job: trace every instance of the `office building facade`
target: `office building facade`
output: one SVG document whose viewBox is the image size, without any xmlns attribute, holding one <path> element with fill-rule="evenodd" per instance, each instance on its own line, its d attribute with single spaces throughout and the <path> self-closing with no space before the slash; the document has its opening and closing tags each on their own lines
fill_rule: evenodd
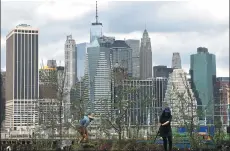
<svg viewBox="0 0 230 151">
<path fill-rule="evenodd" d="M 65 64 L 66 80 L 66 86 L 68 89 L 69 90 L 74 86 L 77 80 L 75 75 L 77 75 L 76 64 L 76 46 L 75 41 L 72 37 L 72 35 L 68 35 L 65 43 Z"/>
<path fill-rule="evenodd" d="M 96 114 L 97 113 L 103 112 L 102 104 L 101 100 L 110 100 L 111 98 L 111 76 L 110 72 L 111 66 L 111 61 L 110 49 L 107 47 L 101 47 L 99 41 L 98 43 L 98 39 L 95 39 L 89 46 L 87 49 L 87 59 L 86 76 L 88 76 L 89 97 L 89 100 L 91 104 L 91 110 L 94 110 Z"/>
<path fill-rule="evenodd" d="M 206 112 L 207 119 L 206 123 L 213 123 L 214 121 L 214 106 L 215 100 L 214 96 L 216 89 L 215 91 L 216 75 L 216 60 L 215 55 L 212 54 L 208 52 L 208 49 L 203 47 L 199 47 L 198 49 L 197 47 L 197 54 L 194 54 L 190 56 L 190 72 L 191 78 L 192 88 L 194 92 L 199 106 L 203 107 L 198 109 L 203 111 L 201 112 Z"/>
<path fill-rule="evenodd" d="M 1 98 L 0 105 L 1 109 L 0 107 L 1 112 L 0 110 L 0 117 L 1 115 L 0 120 L 0 125 L 5 118 L 5 105 L 6 101 L 5 94 L 6 89 L 5 91 L 6 85 L 6 72 L 3 72 L 2 70 L 1 75 L 1 83 L 2 81 L 1 86 L 1 90 L 0 94 L 1 92 L 0 100 Z"/>
<path fill-rule="evenodd" d="M 25 24 L 19 25 L 8 34 L 6 38 L 6 121 L 5 123 L 6 127 L 15 129 L 15 130 L 23 128 L 27 126 L 35 126 L 38 122 L 38 113 L 35 106 L 37 101 L 39 97 L 39 77 L 38 60 L 39 56 L 38 49 L 38 37 L 39 33 L 38 29 L 37 29 Z"/>
<path fill-rule="evenodd" d="M 56 60 L 47 60 L 47 66 L 50 68 L 56 68 L 57 66 Z"/>
<path fill-rule="evenodd" d="M 47 63 L 47 65 L 43 66 L 39 71 L 39 98 L 42 99 L 57 99 L 58 87 L 57 82 L 57 71 L 56 60 L 48 60 Z"/>
<path fill-rule="evenodd" d="M 228 77 L 217 77 L 216 86 L 216 91 L 215 95 L 217 98 L 215 104 L 215 113 L 214 117 L 219 118 L 220 121 L 223 126 L 229 126 L 229 96 L 230 78 Z"/>
<path fill-rule="evenodd" d="M 181 64 L 181 60 L 180 53 L 178 52 L 174 52 L 172 58 L 172 67 L 170 68 L 177 69 L 181 69 L 182 68 Z"/>
<path fill-rule="evenodd" d="M 141 39 L 140 56 L 140 76 L 142 80 L 144 80 L 148 78 L 152 78 L 152 55 L 151 40 L 146 29 L 145 29 L 143 33 L 143 37 Z"/>
<path fill-rule="evenodd" d="M 69 118 L 70 114 L 70 92 L 73 86 L 75 86 L 77 79 L 76 60 L 76 45 L 75 41 L 72 37 L 72 35 L 68 35 L 66 39 L 65 46 L 65 77 L 63 77 L 65 80 L 65 93 L 67 93 L 67 95 L 65 97 L 65 108 L 64 110 L 66 111 L 65 116 L 66 116 L 65 120 L 67 120 Z"/>
<path fill-rule="evenodd" d="M 80 80 L 84 75 L 85 65 L 86 58 L 87 48 L 89 44 L 87 43 L 78 43 L 80 44 L 76 44 L 76 47 L 75 60 L 76 58 L 75 63 L 76 63 L 75 66 L 75 73 L 76 79 Z"/>
<path fill-rule="evenodd" d="M 173 68 L 169 68 L 166 66 L 161 65 L 157 66 L 153 66 L 153 76 L 154 78 L 161 77 L 168 78 L 170 73 L 174 72 L 173 71 Z"/>
<path fill-rule="evenodd" d="M 187 73 L 184 72 L 183 69 L 174 69 L 172 73 L 170 75 L 168 80 L 166 92 L 163 106 L 166 107 L 170 107 L 171 109 L 172 117 L 173 115 L 172 124 L 174 126 L 184 126 L 186 122 L 191 123 L 192 120 L 194 125 L 198 124 L 197 112 L 197 102 L 190 85 L 187 79 Z"/>
<path fill-rule="evenodd" d="M 128 39 L 130 40 L 125 40 L 125 41 L 129 46 L 132 50 L 132 70 L 133 74 L 132 72 L 132 77 L 139 79 L 140 77 L 140 40 Z"/>
<path fill-rule="evenodd" d="M 129 100 L 127 101 L 132 102 L 128 111 L 127 117 L 126 118 L 126 122 L 130 124 L 131 125 L 140 125 L 144 126 L 153 125 L 157 125 L 159 121 L 159 118 L 162 112 L 162 106 L 164 99 L 167 86 L 167 78 L 150 78 L 152 79 L 140 80 L 124 80 L 122 92 L 127 92 L 125 98 L 124 96 L 124 100 Z"/>
<path fill-rule="evenodd" d="M 117 63 L 123 67 L 124 69 L 125 67 L 125 72 L 126 72 L 128 76 L 132 77 L 132 49 L 126 44 L 124 40 L 115 40 L 112 45 L 110 49 L 110 52 L 112 56 L 112 66 L 113 66 Z"/>
</svg>

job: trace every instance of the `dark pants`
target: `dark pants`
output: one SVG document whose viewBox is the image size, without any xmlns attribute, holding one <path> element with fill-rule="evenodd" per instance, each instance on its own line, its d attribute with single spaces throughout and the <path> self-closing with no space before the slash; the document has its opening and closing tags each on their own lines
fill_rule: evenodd
<svg viewBox="0 0 230 151">
<path fill-rule="evenodd" d="M 169 144 L 169 151 L 172 151 L 172 136 L 167 136 L 169 137 L 162 137 L 163 139 L 163 143 L 165 151 L 167 151 L 167 141 Z"/>
</svg>

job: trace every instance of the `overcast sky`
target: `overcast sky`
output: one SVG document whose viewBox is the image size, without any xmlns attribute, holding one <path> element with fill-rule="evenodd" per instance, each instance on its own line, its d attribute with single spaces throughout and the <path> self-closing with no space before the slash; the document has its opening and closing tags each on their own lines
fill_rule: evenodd
<svg viewBox="0 0 230 151">
<path fill-rule="evenodd" d="M 190 55 L 196 52 L 197 47 L 202 46 L 208 48 L 210 53 L 216 54 L 217 68 L 217 76 L 229 76 L 229 0 L 211 0 L 207 1 L 203 0 L 184 2 L 166 2 L 154 1 L 150 2 L 124 1 L 109 2 L 104 0 L 98 0 L 99 19 L 103 24 L 103 33 L 107 36 L 114 36 L 118 39 L 140 39 L 145 28 L 145 24 L 151 38 L 152 49 L 153 53 L 153 65 L 166 65 L 171 66 L 172 52 L 180 52 L 183 68 L 188 72 L 190 60 Z M 46 61 L 48 59 L 64 60 L 64 44 L 66 39 L 66 35 L 72 34 L 77 43 L 85 42 L 89 42 L 89 34 L 91 22 L 95 21 L 95 1 L 89 0 L 75 0 L 35 1 L 11 1 L 3 0 L 1 8 L 1 34 L 2 68 L 5 69 L 5 44 L 6 34 L 17 25 L 21 23 L 25 23 L 35 27 L 39 28 L 39 46 L 40 60 Z"/>
</svg>

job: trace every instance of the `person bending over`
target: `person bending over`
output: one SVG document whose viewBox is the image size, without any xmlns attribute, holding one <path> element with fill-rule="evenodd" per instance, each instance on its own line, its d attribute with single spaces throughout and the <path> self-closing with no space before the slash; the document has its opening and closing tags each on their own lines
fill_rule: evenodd
<svg viewBox="0 0 230 151">
<path fill-rule="evenodd" d="M 169 107 L 166 107 L 163 111 L 160 117 L 160 125 L 161 123 L 160 130 L 160 135 L 163 139 L 163 143 L 165 151 L 167 151 L 167 146 L 169 142 L 169 151 L 172 151 L 172 132 L 171 125 L 170 125 L 172 117 L 171 112 Z"/>
<path fill-rule="evenodd" d="M 84 118 L 80 120 L 80 125 L 78 129 L 78 131 L 81 135 L 81 138 L 79 142 L 82 143 L 83 141 L 86 142 L 88 141 L 88 133 L 87 128 L 92 120 L 94 119 L 94 115 L 93 113 L 89 113 L 86 117 L 85 115 Z"/>
</svg>

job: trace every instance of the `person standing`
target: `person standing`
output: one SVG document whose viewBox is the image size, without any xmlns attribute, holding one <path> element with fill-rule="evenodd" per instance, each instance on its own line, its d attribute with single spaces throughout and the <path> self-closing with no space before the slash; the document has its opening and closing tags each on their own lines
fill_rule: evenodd
<svg viewBox="0 0 230 151">
<path fill-rule="evenodd" d="M 88 133 L 87 128 L 92 120 L 94 120 L 94 114 L 92 113 L 87 114 L 89 115 L 82 117 L 84 118 L 80 120 L 80 125 L 78 129 L 78 131 L 81 135 L 81 139 L 80 139 L 79 143 L 82 143 L 83 141 L 87 142 L 88 140 Z"/>
<path fill-rule="evenodd" d="M 167 151 L 167 147 L 169 143 L 169 151 L 172 151 L 172 134 L 171 123 L 170 125 L 172 117 L 171 112 L 169 107 L 166 107 L 163 111 L 160 117 L 160 135 L 163 139 L 163 143 L 165 151 Z"/>
</svg>

